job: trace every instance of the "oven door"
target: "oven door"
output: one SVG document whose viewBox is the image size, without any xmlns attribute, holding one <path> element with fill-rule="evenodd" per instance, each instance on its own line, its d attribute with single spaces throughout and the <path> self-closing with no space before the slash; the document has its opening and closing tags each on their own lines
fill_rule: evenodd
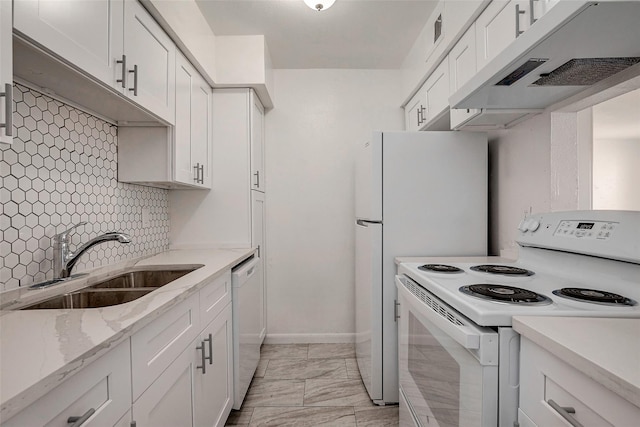
<svg viewBox="0 0 640 427">
<path fill-rule="evenodd" d="M 414 421 L 418 426 L 461 427 L 496 427 L 498 422 L 498 333 L 490 328 L 479 327 L 458 313 L 406 276 L 396 276 L 396 285 L 398 290 L 399 316 L 398 322 L 400 391 L 407 402 L 400 411 L 411 411 L 411 416 L 406 414 L 401 418 Z"/>
</svg>

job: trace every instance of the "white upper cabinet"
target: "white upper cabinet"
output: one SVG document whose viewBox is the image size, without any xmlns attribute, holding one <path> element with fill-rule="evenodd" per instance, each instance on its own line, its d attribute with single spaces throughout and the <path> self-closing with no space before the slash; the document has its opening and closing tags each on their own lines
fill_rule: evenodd
<svg viewBox="0 0 640 427">
<path fill-rule="evenodd" d="M 449 53 L 449 71 L 450 94 L 455 92 L 474 76 L 477 70 L 476 45 L 476 39 L 475 22 L 463 36 Z M 467 121 L 480 113 L 480 109 L 452 109 L 450 113 L 450 123 L 451 129 L 457 129 L 458 125 Z"/>
<path fill-rule="evenodd" d="M 264 147 L 264 109 L 257 96 L 251 96 L 251 164 L 252 182 L 251 189 L 263 192 L 265 191 L 265 170 Z"/>
<path fill-rule="evenodd" d="M 12 127 L 12 94 L 13 90 L 12 39 L 12 1 L 0 1 L 0 143 L 11 143 L 13 130 Z"/>
<path fill-rule="evenodd" d="M 449 130 L 448 110 L 449 106 L 448 100 L 449 94 L 449 70 L 448 57 L 445 58 L 429 77 L 425 83 L 426 107 L 426 121 L 428 130 Z"/>
<path fill-rule="evenodd" d="M 135 100 L 139 104 L 171 123 L 174 119 L 175 79 L 175 65 L 176 49 L 174 43 L 138 1 L 125 1 L 125 15 L 124 52 L 126 60 L 126 75 L 128 96 Z"/>
<path fill-rule="evenodd" d="M 494 0 L 489 5 L 477 19 L 475 24 L 476 30 L 476 39 L 477 69 L 480 70 L 529 27 L 531 18 L 529 8 L 529 3 L 525 1 L 506 0 Z"/>
<path fill-rule="evenodd" d="M 85 72 L 110 86 L 115 87 L 122 68 L 116 61 L 121 59 L 123 52 L 124 20 L 124 0 L 74 1 L 68 0 L 60 1 L 38 0 L 14 0 L 14 27 L 27 38 L 44 47 Z"/>
<path fill-rule="evenodd" d="M 211 186 L 210 156 L 211 152 L 211 88 L 180 52 L 176 59 L 176 94 L 175 103 L 176 113 L 174 135 L 175 181 L 207 188 Z"/>
<path fill-rule="evenodd" d="M 14 27 L 22 37 L 40 46 L 87 75 L 105 84 L 168 123 L 174 123 L 175 74 L 175 45 L 137 0 L 96 0 L 90 1 L 68 0 L 51 1 L 45 0 L 14 0 Z"/>
</svg>

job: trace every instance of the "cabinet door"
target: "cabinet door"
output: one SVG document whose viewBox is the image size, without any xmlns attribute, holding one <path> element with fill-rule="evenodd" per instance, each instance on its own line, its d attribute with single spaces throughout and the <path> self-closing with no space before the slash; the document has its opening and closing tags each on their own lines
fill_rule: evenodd
<svg viewBox="0 0 640 427">
<path fill-rule="evenodd" d="M 426 111 L 423 87 L 418 92 L 405 107 L 405 126 L 407 131 L 418 131 L 425 122 L 426 115 Z"/>
<path fill-rule="evenodd" d="M 261 312 L 259 315 L 261 324 L 260 327 L 260 342 L 262 343 L 266 334 L 266 261 L 267 257 L 266 236 L 266 222 L 265 195 L 257 191 L 251 191 L 252 195 L 252 246 L 258 248 L 258 257 L 262 259 L 262 264 L 260 286 L 261 290 L 260 293 L 261 301 L 259 305 Z"/>
<path fill-rule="evenodd" d="M 194 77 L 194 82 L 192 88 L 192 98 L 191 135 L 192 171 L 198 169 L 198 185 L 205 188 L 211 188 L 211 145 L 212 125 L 211 96 L 212 92 L 210 86 L 197 72 Z"/>
<path fill-rule="evenodd" d="M 138 427 L 183 427 L 194 426 L 192 392 L 193 394 L 193 378 L 196 368 L 194 353 L 197 339 L 188 348 L 184 350 L 134 403 L 132 417 Z"/>
<path fill-rule="evenodd" d="M 259 100 L 252 90 L 250 98 L 251 100 L 251 154 L 252 184 L 250 189 L 265 192 L 264 155 L 264 110 Z"/>
<path fill-rule="evenodd" d="M 195 175 L 192 165 L 192 137 L 191 120 L 193 112 L 192 109 L 192 99 L 194 72 L 193 68 L 181 54 L 177 54 L 176 63 L 175 105 L 176 111 L 174 129 L 174 139 L 173 143 L 174 155 L 174 179 L 179 182 L 193 184 Z"/>
<path fill-rule="evenodd" d="M 147 12 L 138 1 L 125 1 L 124 51 L 127 59 L 127 88 L 126 92 L 134 101 L 173 125 L 175 118 L 175 46 L 169 37 Z"/>
<path fill-rule="evenodd" d="M 0 143 L 12 143 L 12 94 L 13 90 L 12 39 L 12 1 L 0 1 L 0 95 L 0 113 Z"/>
<path fill-rule="evenodd" d="M 114 426 L 130 408 L 131 402 L 131 377 L 129 345 L 129 340 L 126 340 L 107 353 L 72 376 L 63 383 L 52 390 L 26 409 L 7 421 L 2 423 L 2 427 L 46 426 L 49 427 L 68 426 L 67 421 L 69 417 L 81 417 L 88 414 L 87 422 L 82 426 Z"/>
<path fill-rule="evenodd" d="M 122 76 L 122 65 L 115 62 L 122 59 L 123 47 L 123 32 L 124 4 L 123 0 L 61 0 L 57 1 L 41 0 L 14 0 L 14 23 L 15 29 L 40 45 L 46 48 L 83 71 L 109 85 L 122 91 L 122 84 L 115 81 Z"/>
<path fill-rule="evenodd" d="M 491 1 L 489 5 L 476 21 L 477 70 L 481 69 L 496 56 L 501 52 L 520 34 L 529 26 L 528 6 L 528 2 L 511 0 L 508 1 L 502 0 Z"/>
<path fill-rule="evenodd" d="M 449 71 L 448 58 L 445 58 L 429 77 L 425 83 L 426 95 L 426 108 L 427 112 L 426 123 L 432 123 L 443 115 L 449 109 Z"/>
<path fill-rule="evenodd" d="M 195 426 L 201 427 L 218 426 L 224 425 L 233 404 L 233 398 L 232 317 L 231 304 L 228 304 L 224 310 L 205 328 L 200 338 L 200 342 L 204 345 L 205 355 L 208 359 L 204 361 L 206 367 L 204 373 L 201 368 L 197 368 L 194 374 L 194 390 Z M 196 366 L 202 366 L 202 350 L 196 349 L 195 356 Z"/>
<path fill-rule="evenodd" d="M 472 25 L 449 53 L 449 73 L 450 93 L 452 94 L 458 90 L 475 75 L 477 69 L 476 46 L 476 32 L 474 23 Z M 459 125 L 463 124 L 477 115 L 480 111 L 476 109 L 451 109 L 450 118 L 450 125 L 451 129 L 457 129 Z"/>
</svg>

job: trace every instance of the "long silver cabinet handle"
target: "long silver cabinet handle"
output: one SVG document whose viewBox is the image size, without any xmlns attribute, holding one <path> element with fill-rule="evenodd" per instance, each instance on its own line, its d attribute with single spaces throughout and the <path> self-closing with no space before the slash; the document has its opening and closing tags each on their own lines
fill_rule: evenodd
<svg viewBox="0 0 640 427">
<path fill-rule="evenodd" d="M 521 14 L 525 14 L 525 11 L 520 9 L 520 5 L 516 3 L 515 10 L 515 34 L 516 38 L 524 32 L 520 30 L 520 16 Z"/>
<path fill-rule="evenodd" d="M 256 183 L 254 185 L 259 188 L 260 187 L 259 172 L 260 171 L 257 171 L 253 174 L 256 178 Z"/>
<path fill-rule="evenodd" d="M 204 184 L 204 164 L 200 165 L 200 171 L 199 169 L 200 177 L 200 184 Z"/>
<path fill-rule="evenodd" d="M 535 14 L 534 3 L 538 0 L 529 0 L 530 8 L 530 25 L 533 25 L 537 20 L 537 18 L 535 18 Z"/>
<path fill-rule="evenodd" d="M 201 182 L 200 181 L 200 172 L 199 163 L 195 163 L 197 164 L 193 166 L 195 174 L 194 181 L 197 183 Z"/>
<path fill-rule="evenodd" d="M 206 367 L 205 360 L 206 362 L 205 350 L 204 341 L 202 341 L 200 345 L 196 347 L 196 349 L 201 351 L 201 361 L 202 365 L 200 366 L 196 366 L 196 369 L 202 369 L 202 373 L 206 375 Z"/>
<path fill-rule="evenodd" d="M 13 108 L 13 87 L 12 83 L 5 83 L 5 92 L 0 92 L 0 96 L 5 96 L 5 123 L 0 123 L 0 128 L 5 128 L 5 136 L 13 136 L 12 110 Z"/>
<path fill-rule="evenodd" d="M 129 70 L 129 73 L 133 73 L 134 75 L 134 83 L 133 88 L 129 88 L 129 91 L 133 92 L 134 96 L 138 96 L 138 68 L 137 63 L 132 70 Z"/>
<path fill-rule="evenodd" d="M 74 416 L 70 417 L 68 417 L 67 422 L 67 423 L 72 425 L 69 427 L 78 427 L 85 423 L 95 412 L 95 408 L 90 408 L 86 413 L 79 417 Z"/>
<path fill-rule="evenodd" d="M 575 414 L 575 409 L 572 407 L 563 407 L 561 406 L 551 399 L 546 402 L 570 424 L 575 427 L 585 427 L 581 423 L 574 418 L 571 414 Z"/>
<path fill-rule="evenodd" d="M 207 338 L 203 340 L 208 342 L 209 350 L 209 356 L 205 357 L 209 362 L 210 365 L 214 364 L 213 363 L 213 350 L 212 337 L 212 333 L 208 334 L 208 338 Z"/>
<path fill-rule="evenodd" d="M 121 83 L 122 88 L 126 88 L 126 82 L 125 84 L 127 71 L 126 64 L 126 55 L 123 54 L 121 60 L 117 60 L 116 63 L 118 64 L 122 64 L 121 78 L 116 80 L 117 83 Z"/>
<path fill-rule="evenodd" d="M 394 320 L 397 322 L 398 319 L 400 319 L 399 310 L 398 311 L 400 304 L 397 300 L 394 300 Z"/>
</svg>

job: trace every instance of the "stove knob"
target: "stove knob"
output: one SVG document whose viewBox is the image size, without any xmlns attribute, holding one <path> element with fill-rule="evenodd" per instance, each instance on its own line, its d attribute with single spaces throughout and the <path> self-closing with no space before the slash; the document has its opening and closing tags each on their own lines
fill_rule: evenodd
<svg viewBox="0 0 640 427">
<path fill-rule="evenodd" d="M 525 232 L 528 230 L 528 225 L 529 221 L 525 218 L 520 222 L 517 229 L 524 233 Z"/>
<path fill-rule="evenodd" d="M 540 227 L 540 222 L 536 220 L 530 220 L 528 224 L 528 230 L 534 232 Z"/>
</svg>

